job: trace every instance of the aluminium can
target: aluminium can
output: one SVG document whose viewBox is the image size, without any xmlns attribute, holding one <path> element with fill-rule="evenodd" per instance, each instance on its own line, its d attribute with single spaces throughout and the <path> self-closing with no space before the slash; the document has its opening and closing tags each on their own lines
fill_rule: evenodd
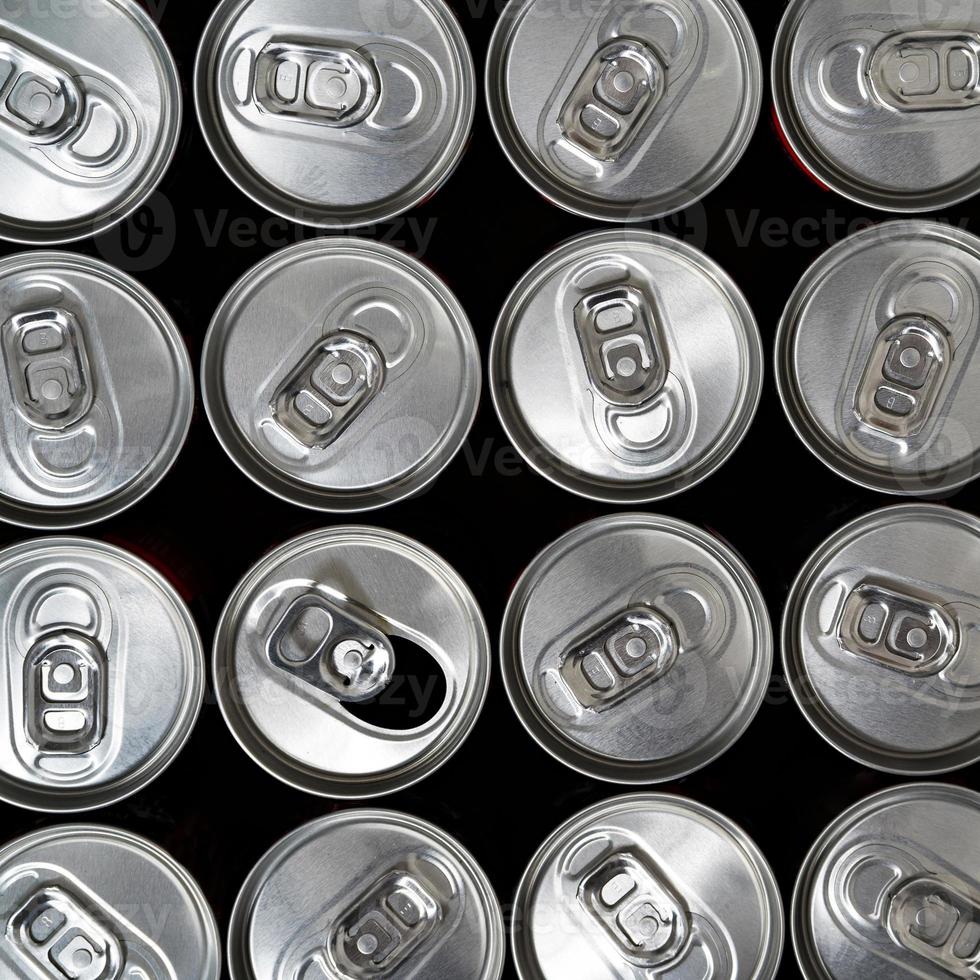
<svg viewBox="0 0 980 980">
<path fill-rule="evenodd" d="M 811 850 L 799 876 L 793 900 L 792 933 L 797 959 L 805 980 L 900 980 L 975 976 L 980 958 L 980 856 L 976 844 L 980 831 L 980 794 L 950 785 L 921 783 L 892 788 L 869 797 L 845 812 L 827 828 Z"/>
<path fill-rule="evenodd" d="M 696 527 L 667 517 L 625 513 L 582 524 L 545 549 L 523 574 L 509 599 L 501 634 L 501 662 L 507 693 L 518 716 L 533 738 L 559 761 L 593 778 L 628 784 L 654 783 L 683 777 L 716 759 L 742 735 L 762 703 L 770 678 L 772 655 L 771 625 L 761 593 L 744 563 L 723 543 Z"/>
<path fill-rule="evenodd" d="M 926 3 L 918 0 L 795 0 L 787 8 L 775 43 L 772 78 L 778 120 L 793 152 L 804 167 L 822 183 L 862 205 L 892 212 L 923 212 L 955 205 L 980 191 L 980 170 L 974 149 L 980 136 L 980 10 L 972 2 Z"/>
<path fill-rule="evenodd" d="M 940 505 L 908 504 L 882 509 L 855 520 L 829 538 L 806 563 L 793 586 L 783 622 L 784 667 L 791 691 L 810 723 L 831 744 L 856 761 L 888 772 L 921 776 L 947 772 L 980 760 L 980 553 L 980 519 Z"/>
<path fill-rule="evenodd" d="M 634 794 L 608 800 L 584 810 L 559 828 L 539 849 L 523 876 L 516 898 L 511 939 L 520 980 L 629 980 L 651 977 L 695 977 L 706 980 L 773 980 L 780 962 L 784 938 L 782 903 L 773 873 L 753 841 L 726 817 L 694 801 L 668 794 Z"/>
<path fill-rule="evenodd" d="M 454 570 L 433 552 L 403 535 L 375 528 L 340 526 L 299 536 L 262 559 L 235 589 L 219 621 L 214 648 L 215 685 L 222 713 L 236 739 L 257 763 L 283 782 L 311 793 L 338 798 L 361 799 L 386 794 L 416 783 L 446 762 L 472 729 L 485 701 L 489 677 L 489 637 L 476 599 Z M 408 728 L 391 729 L 386 718 L 363 717 L 363 704 L 395 703 L 395 698 L 408 708 Z M 432 713 L 439 688 L 422 682 L 422 664 L 429 665 L 445 680 L 445 696 Z"/>
<path fill-rule="evenodd" d="M 214 916 L 202 892 L 189 873 L 161 848 L 134 834 L 99 825 L 66 825 L 33 832 L 0 849 L 0 964 L 5 980 L 103 980 L 110 977 L 136 980 L 218 980 L 221 966 L 220 940 Z"/>
<path fill-rule="evenodd" d="M 304 242 L 279 251 L 252 269 L 232 288 L 215 314 L 204 344 L 202 375 L 204 403 L 214 431 L 233 461 L 256 483 L 284 500 L 313 509 L 338 512 L 376 509 L 417 493 L 434 480 L 462 447 L 477 412 L 482 382 L 479 349 L 467 316 L 448 288 L 419 262 L 391 247 L 361 240 L 330 238 Z"/>
<path fill-rule="evenodd" d="M 472 856 L 452 837 L 426 821 L 391 810 L 352 810 L 335 813 L 300 827 L 273 846 L 257 864 L 243 886 L 233 910 L 228 939 L 228 960 L 232 980 L 285 980 L 342 977 L 383 977 L 395 980 L 429 980 L 443 977 L 455 980 L 500 980 L 505 952 L 503 917 L 490 883 Z"/>
<path fill-rule="evenodd" d="M 320 227 L 353 227 L 387 221 L 418 205 L 445 183 L 464 153 L 474 117 L 476 86 L 473 61 L 458 21 L 443 0 L 291 0 L 225 0 L 215 10 L 200 45 L 195 72 L 195 95 L 199 122 L 215 160 L 242 191 L 266 209 L 302 224 Z"/>
<path fill-rule="evenodd" d="M 733 281 L 703 253 L 670 237 L 644 230 L 589 233 L 570 240 L 535 265 L 512 291 L 498 318 L 490 352 L 490 383 L 497 414 L 513 445 L 533 468 L 559 486 L 583 496 L 610 503 L 647 503 L 676 494 L 707 478 L 729 458 L 748 431 L 760 399 L 764 369 L 763 345 L 751 309 Z"/>
<path fill-rule="evenodd" d="M 763 74 L 759 49 L 748 19 L 735 0 L 601 0 L 587 3 L 559 3 L 554 0 L 513 0 L 504 8 L 492 39 L 485 74 L 490 117 L 501 145 L 514 167 L 537 191 L 562 208 L 585 217 L 619 223 L 654 219 L 684 209 L 707 194 L 729 174 L 745 151 L 757 124 L 762 100 Z"/>
<path fill-rule="evenodd" d="M 823 462 L 840 475 L 867 488 L 899 495 L 936 495 L 956 489 L 980 474 L 980 352 L 980 238 L 949 225 L 907 219 L 864 230 L 835 245 L 810 267 L 790 299 L 776 334 L 776 380 L 787 416 L 803 443 Z"/>
<path fill-rule="evenodd" d="M 28 527 L 58 529 L 78 527 L 111 517 L 142 499 L 168 472 L 184 444 L 194 408 L 194 384 L 190 359 L 182 338 L 164 307 L 136 281 L 103 262 L 82 255 L 60 252 L 32 252 L 11 256 L 0 261 L 0 519 Z"/>
<path fill-rule="evenodd" d="M 7 0 L 0 15 L 0 238 L 27 244 L 65 243 L 100 233 L 127 217 L 148 199 L 162 179 L 176 151 L 181 121 L 181 90 L 176 66 L 154 22 L 134 0 L 114 0 L 64 5 Z"/>
<path fill-rule="evenodd" d="M 118 547 L 80 538 L 41 538 L 0 550 L 0 689 L 0 799 L 27 808 L 55 812 L 91 810 L 127 798 L 157 777 L 183 748 L 196 721 L 204 694 L 205 672 L 201 641 L 191 614 L 169 583 L 146 563 Z"/>
</svg>

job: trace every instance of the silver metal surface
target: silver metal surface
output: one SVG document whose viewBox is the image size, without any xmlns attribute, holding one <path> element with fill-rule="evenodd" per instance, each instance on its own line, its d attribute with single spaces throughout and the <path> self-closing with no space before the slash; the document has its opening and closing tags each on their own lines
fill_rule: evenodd
<svg viewBox="0 0 980 980">
<path fill-rule="evenodd" d="M 218 930 L 208 903 L 191 876 L 164 851 L 141 837 L 108 827 L 92 825 L 70 825 L 34 832 L 0 849 L 0 973 L 8 980 L 219 980 L 221 957 Z"/>
<path fill-rule="evenodd" d="M 731 279 L 702 253 L 674 239 L 647 231 L 587 233 L 566 243 L 534 266 L 514 289 L 498 318 L 490 354 L 491 391 L 502 424 L 521 455 L 541 474 L 570 491 L 608 503 L 651 502 L 680 492 L 714 473 L 738 446 L 754 417 L 761 391 L 764 359 L 759 331 L 746 301 Z"/>
<path fill-rule="evenodd" d="M 194 401 L 194 385 L 189 356 L 177 328 L 162 305 L 136 281 L 98 260 L 65 252 L 31 252 L 0 260 L 0 519 L 30 527 L 49 528 L 77 527 L 110 517 L 137 502 L 163 478 L 178 455 L 189 429 Z"/>
<path fill-rule="evenodd" d="M 520 882 L 512 928 L 512 946 L 520 980 L 694 980 L 773 980 L 783 949 L 783 913 L 777 885 L 765 858 L 744 832 L 725 817 L 693 801 L 670 795 L 639 794 L 615 798 L 586 809 L 558 829 L 539 849 Z"/>
<path fill-rule="evenodd" d="M 503 149 L 520 174 L 542 194 L 568 211 L 599 220 L 633 222 L 656 218 L 684 208 L 708 193 L 728 175 L 743 154 L 758 122 L 763 88 L 761 57 L 751 26 L 735 0 L 601 0 L 569 5 L 546 0 L 513 0 L 504 8 L 493 37 L 487 63 L 486 86 L 491 119 Z"/>
<path fill-rule="evenodd" d="M 326 511 L 360 511 L 381 507 L 415 493 L 434 480 L 462 446 L 475 416 L 481 391 L 480 359 L 476 340 L 464 311 L 446 286 L 420 263 L 390 247 L 356 239 L 331 238 L 305 242 L 279 251 L 251 270 L 233 287 L 215 314 L 203 348 L 202 383 L 205 406 L 216 434 L 235 463 L 261 487 L 295 504 Z"/>
<path fill-rule="evenodd" d="M 225 0 L 215 11 L 202 39 L 196 65 L 195 94 L 199 121 L 211 151 L 228 176 L 258 204 L 293 221 L 321 227 L 351 227 L 385 221 L 414 207 L 441 187 L 462 157 L 473 121 L 476 83 L 473 62 L 460 26 L 443 0 L 405 0 L 394 5 L 386 0 Z"/>
<path fill-rule="evenodd" d="M 898 221 L 861 231 L 830 249 L 809 269 L 791 297 L 779 327 L 776 344 L 776 378 L 783 404 L 796 432 L 811 451 L 835 472 L 865 487 L 895 494 L 934 494 L 959 487 L 980 474 L 980 353 L 980 238 L 946 225 L 922 221 Z"/>
<path fill-rule="evenodd" d="M 794 697 L 815 729 L 835 747 L 857 761 L 890 772 L 922 776 L 949 771 L 980 760 L 980 523 L 970 515 L 937 505 L 911 504 L 882 509 L 852 522 L 829 538 L 806 563 L 791 592 L 783 623 L 784 668 Z"/>
<path fill-rule="evenodd" d="M 805 980 L 915 980 L 976 977 L 980 963 L 980 859 L 976 844 L 980 831 L 980 794 L 954 786 L 922 783 L 889 789 L 863 800 L 832 823 L 813 847 L 799 876 L 793 901 L 792 934 L 798 961 Z"/>
<path fill-rule="evenodd" d="M 507 693 L 522 723 L 540 745 L 562 762 L 592 777 L 620 783 L 652 783 L 682 777 L 714 760 L 740 737 L 759 709 L 769 681 L 772 659 L 772 634 L 764 601 L 749 571 L 729 548 L 698 528 L 670 518 L 636 514 L 606 517 L 584 524 L 545 549 L 526 570 L 510 597 L 501 632 L 501 661 Z"/>
<path fill-rule="evenodd" d="M 119 548 L 79 538 L 43 538 L 0 550 L 0 723 L 0 799 L 22 806 L 47 811 L 81 811 L 107 805 L 135 793 L 159 775 L 183 747 L 198 716 L 204 692 L 204 663 L 200 638 L 190 613 L 170 584 L 147 564 Z"/>
<path fill-rule="evenodd" d="M 104 0 L 70 5 L 70 12 L 53 11 L 50 4 L 8 0 L 0 11 L 0 238 L 33 244 L 69 242 L 102 232 L 137 209 L 159 184 L 175 152 L 180 127 L 181 99 L 177 69 L 155 24 L 134 0 Z"/>
<path fill-rule="evenodd" d="M 282 781 L 309 792 L 341 798 L 365 798 L 385 794 L 417 782 L 443 764 L 465 739 L 483 706 L 489 679 L 489 639 L 480 610 L 467 586 L 443 560 L 416 542 L 397 533 L 363 527 L 335 527 L 295 538 L 259 562 L 240 583 L 227 604 L 217 630 L 214 653 L 215 681 L 220 707 L 235 737 L 258 764 Z M 446 679 L 446 698 L 435 714 L 411 729 L 393 731 L 360 719 L 348 707 L 383 694 L 396 674 L 402 697 L 422 701 L 433 692 L 412 689 L 413 677 L 399 674 L 395 647 L 399 641 L 412 644 L 433 660 Z"/>
<path fill-rule="evenodd" d="M 980 169 L 975 152 L 980 130 L 980 8 L 971 2 L 927 4 L 917 0 L 793 0 L 785 13 L 775 45 L 772 78 L 777 114 L 787 140 L 804 166 L 822 182 L 860 204 L 895 212 L 921 212 L 953 205 L 980 191 Z"/>
<path fill-rule="evenodd" d="M 282 839 L 257 863 L 240 892 L 229 929 L 228 958 L 232 980 L 371 980 L 500 980 L 504 959 L 504 926 L 500 908 L 490 884 L 472 856 L 453 838 L 429 823 L 392 810 L 352 810 L 336 813 L 307 824 Z"/>
</svg>

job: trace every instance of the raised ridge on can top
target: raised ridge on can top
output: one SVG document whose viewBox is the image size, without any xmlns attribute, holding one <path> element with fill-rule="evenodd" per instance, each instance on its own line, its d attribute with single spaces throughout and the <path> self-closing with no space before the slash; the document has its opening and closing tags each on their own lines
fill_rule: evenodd
<svg viewBox="0 0 980 980">
<path fill-rule="evenodd" d="M 794 948 L 804 980 L 918 980 L 925 977 L 974 977 L 980 955 L 980 857 L 976 844 L 980 831 L 980 794 L 961 787 L 935 783 L 920 783 L 890 788 L 862 800 L 831 823 L 812 848 L 801 871 L 794 891 L 791 923 Z"/>
<path fill-rule="evenodd" d="M 68 13 L 56 14 L 49 3 L 6 3 L 0 13 L 0 144 L 0 238 L 28 244 L 64 243 L 95 235 L 120 222 L 144 203 L 160 182 L 176 151 L 181 119 L 181 91 L 176 65 L 155 23 L 134 0 L 103 0 L 97 3 L 71 3 Z"/>
<path fill-rule="evenodd" d="M 916 0 L 794 0 L 786 10 L 776 41 L 772 69 L 772 82 L 779 123 L 793 151 L 811 173 L 838 193 L 867 206 L 894 212 L 922 212 L 954 205 L 980 192 L 980 168 L 975 151 L 980 132 L 980 9 L 969 3 L 927 5 Z"/>
<path fill-rule="evenodd" d="M 760 707 L 769 682 L 772 660 L 772 633 L 764 600 L 748 569 L 725 544 L 694 526 L 666 517 L 626 513 L 593 520 L 567 533 L 539 554 L 518 581 L 507 606 L 501 632 L 501 664 L 507 694 L 516 713 L 533 738 L 559 761 L 594 778 L 625 784 L 656 783 L 685 776 L 715 760 L 743 734 Z"/>
<path fill-rule="evenodd" d="M 790 298 L 778 329 L 775 354 L 777 387 L 789 420 L 806 447 L 837 474 L 870 489 L 901 495 L 935 495 L 961 486 L 980 475 L 980 401 L 974 396 L 980 385 L 980 239 L 960 229 L 935 222 L 904 220 L 866 229 L 833 246 L 810 267 Z"/>
<path fill-rule="evenodd" d="M 447 180 L 464 154 L 473 121 L 476 98 L 475 71 L 467 43 L 456 17 L 443 0 L 295 0 L 225 0 L 216 7 L 202 39 L 195 66 L 195 98 L 199 123 L 212 154 L 231 180 L 261 206 L 291 220 L 318 227 L 354 227 L 390 220 L 424 201 Z"/>
<path fill-rule="evenodd" d="M 0 520 L 35 528 L 63 529 L 83 526 L 111 517 L 138 502 L 164 478 L 182 448 L 190 425 L 194 402 L 194 383 L 189 355 L 179 331 L 162 305 L 138 282 L 101 261 L 72 253 L 43 251 L 17 254 L 0 260 Z"/>
<path fill-rule="evenodd" d="M 783 909 L 778 887 L 767 861 L 749 837 L 728 818 L 692 800 L 665 794 L 634 794 L 593 805 L 567 821 L 539 848 L 524 874 L 517 893 L 511 927 L 512 948 L 520 980 L 622 980 L 627 977 L 696 977 L 708 980 L 773 980 L 779 967 L 784 943 Z"/>
<path fill-rule="evenodd" d="M 241 470 L 264 489 L 295 504 L 324 511 L 345 512 L 377 509 L 419 492 L 438 476 L 462 447 L 477 412 L 482 383 L 478 343 L 463 309 L 446 285 L 418 261 L 393 248 L 364 240 L 334 237 L 309 241 L 277 251 L 235 283 L 215 314 L 205 341 L 201 368 L 204 405 L 218 439 Z"/>
<path fill-rule="evenodd" d="M 855 520 L 831 536 L 804 565 L 792 589 L 783 620 L 784 668 L 793 696 L 810 723 L 833 746 L 856 761 L 888 772 L 922 776 L 951 771 L 980 760 L 980 579 L 980 519 L 938 504 L 907 504 L 881 509 Z"/>
<path fill-rule="evenodd" d="M 546 0 L 513 0 L 503 9 L 492 38 L 486 69 L 487 97 L 491 120 L 502 148 L 521 176 L 553 203 L 582 216 L 614 222 L 635 222 L 657 218 L 687 208 L 717 186 L 732 170 L 745 151 L 759 120 L 764 76 L 759 49 L 749 21 L 736 0 L 597 0 L 593 3 L 567 4 Z"/>
<path fill-rule="evenodd" d="M 402 980 L 500 980 L 505 958 L 504 924 L 500 906 L 487 878 L 471 854 L 447 833 L 421 819 L 394 811 L 351 809 L 320 818 L 287 835 L 269 850 L 250 873 L 235 903 L 228 934 L 228 962 L 232 980 L 285 980 L 341 977 L 359 980 L 380 977 Z M 302 917 L 283 916 L 283 906 L 304 908 Z"/>
<path fill-rule="evenodd" d="M 513 445 L 536 471 L 558 485 L 581 496 L 612 503 L 648 503 L 677 494 L 707 478 L 727 460 L 748 432 L 761 396 L 765 359 L 758 328 L 745 298 L 726 273 L 700 251 L 673 238 L 647 231 L 625 229 L 585 234 L 569 240 L 536 264 L 515 287 L 500 313 L 492 339 L 489 368 L 491 391 L 498 417 Z"/>
</svg>

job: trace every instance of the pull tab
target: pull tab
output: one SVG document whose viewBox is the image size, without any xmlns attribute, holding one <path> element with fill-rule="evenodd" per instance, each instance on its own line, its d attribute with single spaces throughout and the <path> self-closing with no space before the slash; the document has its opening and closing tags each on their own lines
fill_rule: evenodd
<svg viewBox="0 0 980 980">
<path fill-rule="evenodd" d="M 59 141 L 79 126 L 82 113 L 83 95 L 74 79 L 61 69 L 9 41 L 0 41 L 0 122 L 16 131 L 29 140 L 40 143 L 51 143 Z"/>
<path fill-rule="evenodd" d="M 980 93 L 980 34 L 965 32 L 920 31 L 894 35 L 883 42 L 873 53 L 868 70 L 873 88 L 879 100 L 890 108 L 902 111 L 934 111 L 967 108 L 977 104 Z"/>
<path fill-rule="evenodd" d="M 839 629 L 839 641 L 845 649 L 855 655 L 868 658 L 890 668 L 912 675 L 933 675 L 942 670 L 956 654 L 958 632 L 955 622 L 939 603 L 931 604 L 898 592 L 872 584 L 861 584 L 846 599 Z"/>
<path fill-rule="evenodd" d="M 592 58 L 572 90 L 561 111 L 559 124 L 566 138 L 577 147 L 600 161 L 613 161 L 622 154 L 635 139 L 648 115 L 664 95 L 666 84 L 666 68 L 655 52 L 644 43 L 631 39 L 615 39 L 602 46 Z"/>
<path fill-rule="evenodd" d="M 560 673 L 568 688 L 582 706 L 596 710 L 605 710 L 633 694 L 640 686 L 653 682 L 668 672 L 677 657 L 678 647 L 675 631 L 667 619 L 645 606 L 638 606 L 618 615 L 604 624 L 589 637 L 575 645 L 563 658 Z"/>
<path fill-rule="evenodd" d="M 273 416 L 278 425 L 308 449 L 323 448 L 333 443 L 376 396 L 384 383 L 384 361 L 377 347 L 369 340 L 346 333 L 318 343 L 303 359 L 300 364 L 276 391 L 271 404 Z"/>
<path fill-rule="evenodd" d="M 636 286 L 619 286 L 594 293 L 581 300 L 575 309 L 576 331 L 591 383 L 597 394 L 614 405 L 632 407 L 646 402 L 662 388 L 668 372 L 667 348 L 651 302 Z"/>
<path fill-rule="evenodd" d="M 270 636 L 267 649 L 272 664 L 343 702 L 359 703 L 370 700 L 382 692 L 391 681 L 394 668 L 394 652 L 387 637 L 355 615 L 316 592 L 302 596 L 292 602 Z"/>
<path fill-rule="evenodd" d="M 951 361 L 951 352 L 947 332 L 928 316 L 902 316 L 891 322 L 881 333 L 873 349 L 856 397 L 856 412 L 865 424 L 899 436 L 910 436 L 920 430 L 927 421 L 934 406 Z"/>
</svg>

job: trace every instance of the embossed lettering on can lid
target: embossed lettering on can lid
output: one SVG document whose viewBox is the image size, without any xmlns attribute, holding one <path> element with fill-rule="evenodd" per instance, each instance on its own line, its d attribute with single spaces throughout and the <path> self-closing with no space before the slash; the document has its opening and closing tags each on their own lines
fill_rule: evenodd
<svg viewBox="0 0 980 980">
<path fill-rule="evenodd" d="M 181 95 L 176 66 L 155 24 L 134 0 L 73 4 L 68 15 L 61 15 L 48 4 L 17 2 L 5 4 L 0 14 L 0 233 L 1 238 L 31 244 L 64 243 L 100 233 L 137 209 L 159 184 L 175 152 L 180 129 Z"/>
<path fill-rule="evenodd" d="M 187 741 L 198 715 L 204 692 L 204 663 L 200 638 L 190 613 L 171 585 L 150 566 L 120 548 L 81 538 L 42 538 L 0 550 L 0 647 L 5 654 L 0 663 L 0 730 L 0 798 L 18 805 L 45 811 L 79 811 L 107 805 L 137 792 L 167 767 Z"/>
<path fill-rule="evenodd" d="M 980 171 L 975 150 L 980 132 L 980 9 L 963 2 L 934 6 L 915 0 L 793 0 L 785 13 L 775 45 L 772 78 L 777 113 L 788 142 L 806 168 L 827 186 L 864 205 L 894 212 L 921 212 L 951 206 L 980 191 Z"/>
<path fill-rule="evenodd" d="M 924 221 L 898 221 L 862 231 L 831 248 L 808 270 L 789 301 L 776 338 L 776 383 L 791 423 L 808 448 L 834 471 L 855 483 L 880 491 L 906 495 L 943 492 L 962 485 L 980 474 L 980 403 L 975 394 L 980 384 L 980 239 L 950 226 Z"/>
<path fill-rule="evenodd" d="M 205 406 L 217 436 L 236 464 L 260 486 L 293 503 L 321 511 L 357 511 L 381 507 L 413 494 L 434 480 L 460 449 L 475 417 L 482 383 L 478 345 L 465 313 L 449 289 L 420 263 L 390 247 L 365 241 L 335 238 L 301 243 L 277 252 L 250 271 L 232 288 L 215 315 L 203 348 L 202 381 Z"/>
<path fill-rule="evenodd" d="M 567 242 L 532 268 L 512 292 L 497 321 L 490 356 L 491 390 L 499 418 L 515 447 L 538 472 L 568 490 L 591 498 L 618 503 L 648 502 L 676 494 L 708 477 L 729 457 L 749 429 L 761 394 L 764 359 L 759 332 L 749 306 L 731 279 L 702 253 L 668 236 L 638 231 L 588 233 Z"/>
<path fill-rule="evenodd" d="M 923 783 L 892 788 L 867 798 L 836 819 L 815 843 L 800 874 L 793 899 L 792 938 L 804 980 L 899 980 L 928 977 L 975 977 L 980 956 L 980 857 L 975 843 L 980 835 L 980 795 L 967 789 L 941 784 Z"/>
<path fill-rule="evenodd" d="M 136 281 L 100 261 L 65 252 L 33 252 L 0 260 L 0 519 L 30 527 L 53 528 L 77 527 L 110 517 L 137 502 L 163 478 L 178 455 L 189 429 L 194 401 L 194 385 L 189 356 L 178 329 L 160 303 Z"/>
<path fill-rule="evenodd" d="M 476 80 L 471 56 L 457 19 L 442 0 L 408 0 L 394 4 L 384 0 L 296 0 L 285 6 L 278 0 L 223 0 L 207 27 L 197 58 L 195 92 L 199 121 L 212 153 L 230 178 L 258 204 L 291 220 L 320 227 L 349 227 L 385 221 L 410 209 L 437 190 L 451 174 L 465 150 L 474 115 Z"/>
<path fill-rule="evenodd" d="M 452 568 L 431 551 L 401 534 L 367 527 L 335 527 L 300 536 L 264 558 L 243 579 L 226 605 L 216 634 L 214 654 L 215 683 L 222 712 L 236 738 L 257 763 L 282 781 L 309 792 L 341 798 L 365 798 L 391 792 L 415 783 L 447 761 L 469 733 L 483 705 L 489 680 L 489 637 L 474 596 Z M 385 692 L 407 700 L 418 723 L 405 730 L 390 730 L 360 716 L 356 705 L 385 698 Z M 446 695 L 434 714 L 425 710 L 436 689 L 415 689 L 418 678 L 405 672 L 411 656 L 428 657 L 446 679 Z"/>
<path fill-rule="evenodd" d="M 165 980 L 219 980 L 221 956 L 218 928 L 204 895 L 189 873 L 164 851 L 138 835 L 99 825 L 66 825 L 29 834 L 0 849 L 0 973 L 11 980 L 66 980 L 98 980 L 115 977 Z"/>
<path fill-rule="evenodd" d="M 443 977 L 464 980 L 500 980 L 504 959 L 504 929 L 501 910 L 487 878 L 472 856 L 450 835 L 423 820 L 394 811 L 353 809 L 320 818 L 289 834 L 270 849 L 251 872 L 238 897 L 229 929 L 228 958 L 232 980 L 284 980 L 341 977 L 359 980 L 381 976 L 409 980 Z M 302 909 L 302 914 L 284 915 L 284 908 Z"/>
<path fill-rule="evenodd" d="M 548 0 L 512 0 L 503 10 L 493 37 L 487 63 L 486 86 L 491 119 L 503 149 L 521 175 L 542 194 L 565 209 L 587 217 L 616 222 L 648 220 L 680 210 L 703 197 L 723 180 L 743 155 L 758 121 L 763 90 L 762 65 L 757 42 L 744 12 L 734 0 L 601 0 L 592 3 L 566 4 Z"/>
<path fill-rule="evenodd" d="M 980 760 L 980 553 L 980 522 L 973 516 L 939 505 L 909 504 L 882 509 L 854 521 L 830 537 L 807 562 L 794 585 L 783 622 L 785 670 L 793 695 L 815 729 L 838 749 L 859 762 L 890 772 L 925 775 L 950 771 Z"/>
<path fill-rule="evenodd" d="M 501 633 L 501 658 L 506 691 L 522 723 L 539 744 L 563 763 L 596 778 L 623 783 L 651 783 L 682 777 L 714 760 L 740 737 L 759 709 L 769 681 L 772 658 L 772 636 L 765 603 L 748 569 L 728 547 L 696 527 L 667 517 L 627 514 L 602 518 L 580 526 L 544 550 L 525 571 L 509 601 Z"/>
<path fill-rule="evenodd" d="M 694 976 L 708 980 L 773 980 L 783 949 L 783 913 L 778 888 L 766 860 L 746 834 L 724 816 L 694 801 L 667 794 L 634 794 L 609 800 L 584 810 L 559 828 L 536 853 L 520 883 L 512 926 L 512 946 L 520 980 L 619 980 L 626 977 Z"/>
</svg>

